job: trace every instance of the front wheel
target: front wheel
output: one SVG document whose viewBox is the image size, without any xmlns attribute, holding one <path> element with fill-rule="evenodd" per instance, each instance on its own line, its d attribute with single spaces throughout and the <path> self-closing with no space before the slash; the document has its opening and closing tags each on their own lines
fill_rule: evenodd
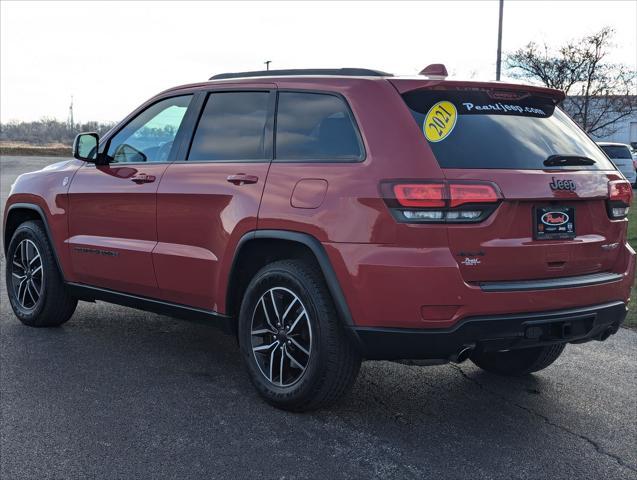
<svg viewBox="0 0 637 480">
<path fill-rule="evenodd" d="M 294 411 L 307 411 L 327 406 L 335 402 L 348 392 L 355 380 L 360 366 L 361 358 L 347 337 L 335 311 L 332 300 L 319 269 L 305 262 L 294 260 L 284 260 L 267 265 L 257 273 L 248 286 L 243 299 L 239 317 L 239 343 L 252 382 L 267 402 L 278 408 Z"/>
<path fill-rule="evenodd" d="M 486 371 L 500 375 L 513 376 L 521 376 L 542 370 L 552 364 L 561 354 L 565 348 L 566 344 L 557 344 L 548 346 L 527 348 L 500 352 L 474 352 L 471 357 L 474 364 Z"/>
<path fill-rule="evenodd" d="M 9 244 L 6 259 L 6 283 L 9 300 L 15 314 L 23 324 L 35 327 L 47 327 L 58 326 L 64 323 L 72 316 L 77 304 L 77 300 L 69 295 L 57 266 L 52 248 L 49 243 L 43 224 L 39 221 L 27 221 L 17 228 Z"/>
</svg>

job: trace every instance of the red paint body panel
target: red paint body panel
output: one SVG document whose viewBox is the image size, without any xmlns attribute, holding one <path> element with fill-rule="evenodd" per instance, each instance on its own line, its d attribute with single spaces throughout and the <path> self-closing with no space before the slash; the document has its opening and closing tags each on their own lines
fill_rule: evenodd
<svg viewBox="0 0 637 480">
<path fill-rule="evenodd" d="M 7 217 L 13 205 L 22 203 L 35 205 L 43 211 L 53 238 L 52 242 L 58 257 L 60 265 L 66 278 L 73 279 L 73 273 L 70 267 L 70 260 L 66 242 L 68 235 L 68 198 L 67 193 L 74 175 L 83 163 L 76 160 L 68 160 L 53 164 L 39 171 L 32 172 L 21 175 L 16 179 L 5 206 L 3 224 L 6 228 Z M 3 247 L 8 248 L 8 241 Z"/>
<path fill-rule="evenodd" d="M 243 163 L 207 162 L 197 163 L 177 162 L 169 166 L 158 190 L 158 207 L 157 211 L 158 243 L 153 253 L 153 259 L 160 291 L 160 299 L 217 311 L 224 310 L 228 273 L 236 245 L 244 234 L 257 228 L 257 214 L 270 163 L 247 162 Z M 236 185 L 227 181 L 228 177 L 239 173 L 257 176 L 258 180 L 253 184 Z"/>
<path fill-rule="evenodd" d="M 79 169 L 69 189 L 69 245 L 70 267 L 76 281 L 105 288 L 152 297 L 158 297 L 158 289 L 152 262 L 152 252 L 157 242 L 157 187 L 168 164 L 157 163 L 145 165 L 125 165 L 101 166 L 87 165 Z M 137 184 L 131 179 L 138 174 L 154 175 L 155 182 Z"/>
<path fill-rule="evenodd" d="M 604 250 L 603 245 L 625 243 L 626 220 L 613 221 L 608 218 L 605 199 L 608 195 L 608 182 L 619 178 L 617 172 L 568 172 L 497 170 L 477 170 L 468 171 L 447 169 L 444 173 L 447 178 L 467 180 L 477 178 L 494 182 L 500 187 L 505 201 L 486 221 L 475 224 L 448 226 L 449 247 L 455 256 L 460 252 L 482 252 L 481 263 L 473 266 L 458 265 L 465 281 L 491 281 L 536 279 L 614 271 L 620 249 Z M 551 205 L 575 208 L 577 227 L 577 237 L 567 241 L 536 241 L 532 235 L 533 208 Z M 552 178 L 574 180 L 578 186 L 576 191 L 553 191 L 548 187 Z"/>
</svg>

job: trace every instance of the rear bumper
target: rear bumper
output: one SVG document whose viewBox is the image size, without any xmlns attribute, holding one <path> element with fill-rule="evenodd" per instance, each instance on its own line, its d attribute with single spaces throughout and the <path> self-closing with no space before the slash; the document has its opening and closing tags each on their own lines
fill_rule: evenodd
<svg viewBox="0 0 637 480">
<path fill-rule="evenodd" d="M 596 339 L 603 340 L 616 332 L 625 318 L 627 310 L 625 302 L 619 301 L 581 308 L 556 311 L 468 318 L 462 320 L 452 327 L 443 329 L 408 329 L 398 328 L 352 327 L 351 331 L 363 356 L 368 359 L 383 359 L 387 360 L 408 359 L 453 360 L 458 353 L 468 348 L 480 351 L 493 351 L 515 349 L 562 343 L 581 343 Z"/>
<path fill-rule="evenodd" d="M 608 272 L 567 277 L 556 274 L 554 278 L 541 280 L 467 283 L 462 276 L 457 261 L 448 247 L 432 248 L 399 247 L 391 245 L 323 243 L 325 247 L 350 311 L 353 326 L 385 329 L 449 330 L 472 318 L 509 317 L 513 315 L 530 315 L 536 312 L 560 312 L 592 305 L 603 305 L 615 302 L 627 303 L 635 277 L 635 253 L 627 243 L 620 246 L 615 264 Z"/>
</svg>

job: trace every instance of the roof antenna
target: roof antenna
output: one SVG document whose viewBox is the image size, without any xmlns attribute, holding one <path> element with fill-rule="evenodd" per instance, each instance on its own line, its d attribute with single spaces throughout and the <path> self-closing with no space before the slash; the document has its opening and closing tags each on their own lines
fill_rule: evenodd
<svg viewBox="0 0 637 480">
<path fill-rule="evenodd" d="M 430 64 L 421 71 L 420 70 L 419 75 L 423 75 L 433 79 L 443 79 L 447 77 L 448 73 L 446 68 L 444 64 Z"/>
<path fill-rule="evenodd" d="M 269 71 L 269 65 L 272 61 L 270 60 L 265 61 L 264 63 L 266 66 L 266 70 Z"/>
</svg>

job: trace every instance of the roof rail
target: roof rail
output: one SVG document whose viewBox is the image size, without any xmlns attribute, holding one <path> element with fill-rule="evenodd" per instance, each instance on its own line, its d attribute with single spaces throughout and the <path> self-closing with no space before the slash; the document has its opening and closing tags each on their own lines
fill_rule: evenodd
<svg viewBox="0 0 637 480">
<path fill-rule="evenodd" d="M 238 78 L 251 77 L 274 76 L 314 76 L 318 75 L 335 76 L 372 76 L 376 77 L 387 76 L 393 76 L 392 74 L 376 70 L 360 68 L 343 68 L 327 69 L 289 69 L 277 70 L 255 71 L 228 73 L 223 73 L 212 76 L 209 80 L 214 80 Z"/>
</svg>

